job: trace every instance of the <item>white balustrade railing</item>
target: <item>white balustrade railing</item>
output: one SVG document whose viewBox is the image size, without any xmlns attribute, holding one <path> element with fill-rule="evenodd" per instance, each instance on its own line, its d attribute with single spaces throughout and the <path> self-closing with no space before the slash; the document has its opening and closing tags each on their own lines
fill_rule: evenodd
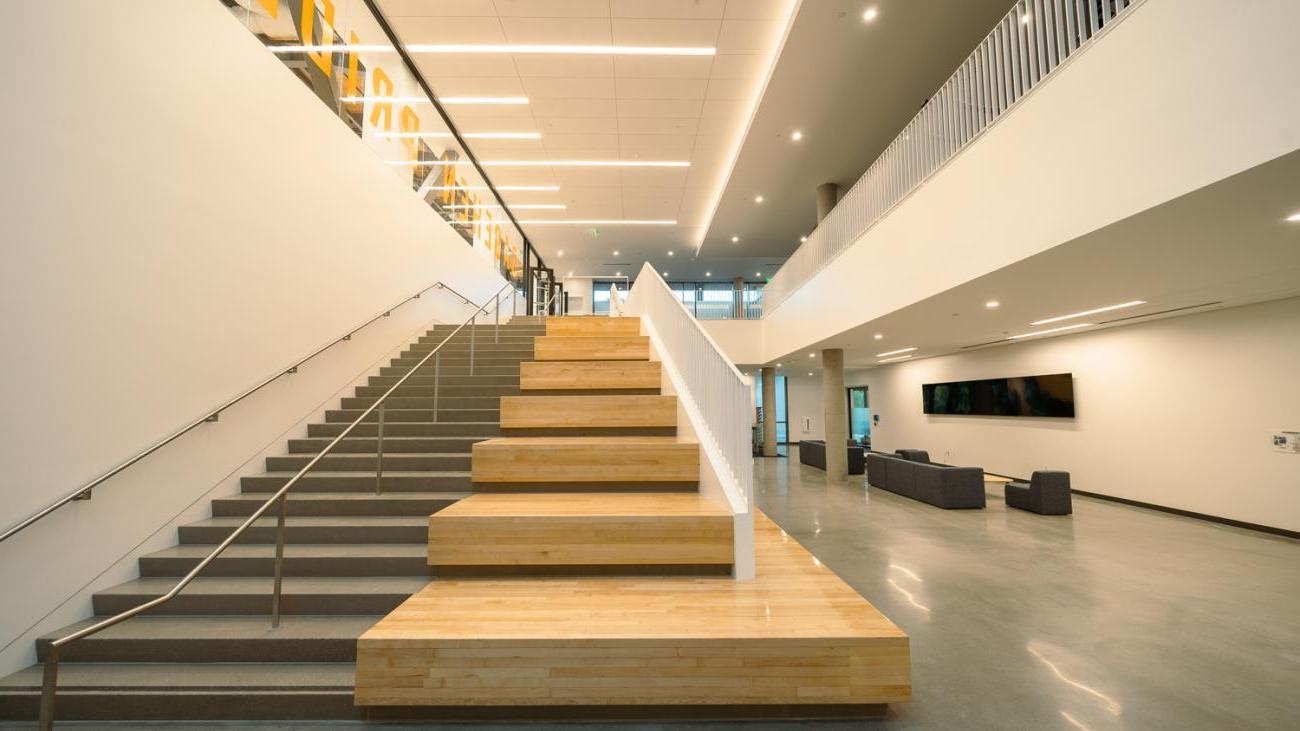
<svg viewBox="0 0 1300 731">
<path fill-rule="evenodd" d="M 656 270 L 647 262 L 630 290 L 625 308 L 629 314 L 639 315 L 654 339 L 661 359 L 673 378 L 679 401 L 691 416 L 706 456 L 713 463 L 734 513 L 751 513 L 753 505 L 753 461 L 751 445 L 751 430 L 754 420 L 751 380 L 741 373 L 672 292 Z M 611 310 L 615 300 L 611 293 Z"/>
<path fill-rule="evenodd" d="M 851 188 L 767 284 L 763 295 L 766 313 L 770 313 L 817 274 L 923 182 L 984 131 L 1038 83 L 1140 0 L 1020 0 Z"/>
</svg>

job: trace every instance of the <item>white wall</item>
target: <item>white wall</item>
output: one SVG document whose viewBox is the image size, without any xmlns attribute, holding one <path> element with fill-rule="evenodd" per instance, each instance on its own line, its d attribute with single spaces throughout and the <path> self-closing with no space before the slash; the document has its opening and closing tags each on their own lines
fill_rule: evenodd
<svg viewBox="0 0 1300 731">
<path fill-rule="evenodd" d="M 566 293 L 570 295 L 570 308 L 568 314 L 573 315 L 587 315 L 592 314 L 593 281 L 592 277 L 576 276 L 563 278 L 563 285 Z M 582 298 L 579 303 L 576 298 Z"/>
<path fill-rule="evenodd" d="M 980 467 L 1001 474 L 1027 478 L 1035 469 L 1068 469 L 1076 489 L 1290 530 L 1300 530 L 1300 455 L 1274 452 L 1270 436 L 1276 430 L 1300 430 L 1300 297 L 1278 301 L 881 367 L 852 374 L 847 385 L 868 385 L 872 413 L 881 415 L 872 433 L 874 449 L 925 448 L 936 461 Z M 928 416 L 922 413 L 921 385 L 925 383 L 1060 372 L 1074 373 L 1076 419 Z"/>
<path fill-rule="evenodd" d="M 5 476 L 0 524 L 7 527 L 220 403 L 335 338 L 387 306 L 440 278 L 475 299 L 488 298 L 504 281 L 215 1 L 125 0 L 112 3 L 21 3 L 7 10 L 0 37 L 10 111 L 0 119 L 4 195 L 0 197 L 0 219 L 5 220 L 5 266 L 0 269 L 0 324 L 5 353 L 0 392 L 5 408 L 0 470 Z M 63 509 L 0 547 L 0 673 L 32 660 L 31 636 L 89 614 L 89 591 L 134 575 L 134 554 L 174 543 L 173 523 L 206 515 L 208 496 L 236 491 L 238 474 L 261 470 L 260 453 L 278 453 L 308 418 L 431 318 L 459 321 L 464 308 L 439 294 L 402 308 L 361 335 L 96 490 L 93 500 Z"/>
<path fill-rule="evenodd" d="M 764 349 L 764 333 L 763 320 L 698 320 L 701 326 L 728 356 L 737 365 L 764 364 L 767 359 Z"/>
<path fill-rule="evenodd" d="M 1300 148 L 1300 87 L 1295 80 L 1300 4 L 1292 0 L 1254 0 L 1226 5 L 1220 0 L 1147 0 L 1060 69 L 894 209 L 827 267 L 765 318 L 764 361 L 780 357 L 948 289 Z"/>
</svg>

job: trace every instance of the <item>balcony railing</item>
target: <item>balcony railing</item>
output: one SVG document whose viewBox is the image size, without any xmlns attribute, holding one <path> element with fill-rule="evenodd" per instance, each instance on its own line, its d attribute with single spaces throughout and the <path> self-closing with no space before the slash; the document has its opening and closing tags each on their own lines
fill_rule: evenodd
<svg viewBox="0 0 1300 731">
<path fill-rule="evenodd" d="M 885 150 L 768 283 L 763 295 L 770 313 L 830 263 L 935 172 L 982 133 L 1062 63 L 1084 47 L 1141 0 L 1020 0 Z"/>
</svg>

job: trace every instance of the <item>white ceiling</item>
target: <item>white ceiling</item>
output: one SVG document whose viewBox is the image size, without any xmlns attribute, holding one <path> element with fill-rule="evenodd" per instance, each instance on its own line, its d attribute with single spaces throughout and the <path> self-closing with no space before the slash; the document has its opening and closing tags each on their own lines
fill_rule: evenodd
<svg viewBox="0 0 1300 731">
<path fill-rule="evenodd" d="M 824 182 L 837 182 L 843 191 L 851 186 L 1012 6 L 1011 0 L 805 0 L 796 16 L 700 253 L 701 258 L 748 256 L 787 257 L 816 223 L 815 187 Z M 876 20 L 864 23 L 861 10 L 868 5 L 878 8 Z M 797 144 L 789 136 L 797 128 L 804 136 Z M 761 205 L 753 201 L 760 194 L 765 198 Z"/>
<path fill-rule="evenodd" d="M 916 346 L 912 360 L 980 347 L 1000 347 L 1007 336 L 1083 322 L 1111 327 L 1300 295 L 1300 223 L 1286 222 L 1287 217 L 1300 212 L 1300 155 L 1297 151 L 877 319 L 798 352 L 785 354 L 771 362 L 797 363 L 796 371 L 818 370 L 821 357 L 807 358 L 807 351 L 843 347 L 846 367 L 877 367 L 878 354 Z M 1036 327 L 1032 321 L 1143 299 L 1144 305 Z M 1059 337 L 1098 329 L 1091 327 L 1042 337 Z M 995 310 L 984 306 L 989 299 L 1000 302 Z"/>
<path fill-rule="evenodd" d="M 520 54 L 414 54 L 415 62 L 438 96 L 526 96 L 528 105 L 454 105 L 447 109 L 461 132 L 541 132 L 540 140 L 470 140 L 479 160 L 591 160 L 690 161 L 687 168 L 494 167 L 487 170 L 496 185 L 557 185 L 557 192 L 502 192 L 507 204 L 565 204 L 566 210 L 515 210 L 519 220 L 588 219 L 655 219 L 679 221 L 675 226 L 636 226 L 522 225 L 548 264 L 562 274 L 607 274 L 649 260 L 661 269 L 690 260 L 785 31 L 796 0 L 378 0 L 403 44 L 559 44 L 716 47 L 717 56 L 644 56 Z"/>
</svg>

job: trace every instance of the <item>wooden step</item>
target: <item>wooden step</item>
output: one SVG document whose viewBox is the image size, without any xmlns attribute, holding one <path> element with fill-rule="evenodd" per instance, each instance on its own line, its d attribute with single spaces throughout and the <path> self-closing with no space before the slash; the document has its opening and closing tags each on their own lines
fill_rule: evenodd
<svg viewBox="0 0 1300 731">
<path fill-rule="evenodd" d="M 639 317 L 558 317 L 548 318 L 546 324 L 546 336 L 637 336 L 641 334 Z"/>
<path fill-rule="evenodd" d="M 630 427 L 675 427 L 677 423 L 677 396 L 651 395 L 571 395 L 567 396 L 505 396 L 500 399 L 501 429 L 569 429 L 573 430 Z"/>
<path fill-rule="evenodd" d="M 649 338 L 645 336 L 551 336 L 536 337 L 533 360 L 546 361 L 649 360 Z"/>
<path fill-rule="evenodd" d="M 672 437 L 527 437 L 491 439 L 475 443 L 472 452 L 472 478 L 475 483 L 595 483 L 623 484 L 664 483 L 697 483 L 699 478 L 699 447 L 697 443 L 681 442 Z"/>
<path fill-rule="evenodd" d="M 363 706 L 655 706 L 686 704 L 704 711 L 709 706 L 798 707 L 797 716 L 881 712 L 879 705 L 909 700 L 911 693 L 909 640 L 905 633 L 762 514 L 755 512 L 756 580 L 690 577 L 437 580 L 425 587 L 358 639 L 356 702 Z"/>
<path fill-rule="evenodd" d="M 623 567 L 684 566 L 729 569 L 733 561 L 733 517 L 727 510 L 697 493 L 501 493 L 472 495 L 429 518 L 428 564 L 441 567 Z"/>
<path fill-rule="evenodd" d="M 524 392 L 533 391 L 588 391 L 611 390 L 625 391 L 660 390 L 662 382 L 661 363 L 652 361 L 554 361 L 542 362 L 534 361 L 520 363 L 520 390 Z"/>
</svg>

